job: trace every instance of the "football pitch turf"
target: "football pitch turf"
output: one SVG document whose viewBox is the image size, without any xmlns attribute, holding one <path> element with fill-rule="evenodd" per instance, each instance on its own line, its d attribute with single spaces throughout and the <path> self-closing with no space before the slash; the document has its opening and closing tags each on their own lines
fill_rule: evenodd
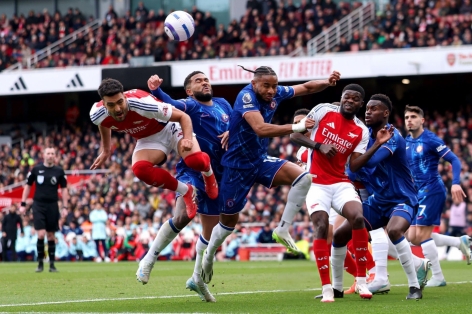
<svg viewBox="0 0 472 314">
<path fill-rule="evenodd" d="M 282 262 L 215 262 L 213 280 L 209 285 L 211 291 L 217 299 L 217 303 L 202 302 L 196 294 L 185 289 L 185 283 L 193 271 L 193 262 L 156 262 L 149 284 L 144 286 L 136 281 L 135 276 L 138 264 L 133 262 L 113 263 L 57 263 L 58 273 L 49 273 L 47 263 L 43 273 L 35 273 L 36 263 L 0 263 L 0 312 L 59 312 L 66 313 L 79 312 L 178 313 L 348 313 L 400 313 L 404 314 L 419 313 L 425 314 L 436 313 L 471 313 L 472 279 L 472 265 L 467 266 L 465 262 L 441 262 L 448 286 L 437 288 L 425 288 L 423 300 L 417 301 L 404 300 L 408 291 L 406 276 L 397 261 L 389 261 L 389 276 L 392 287 L 389 294 L 373 296 L 372 300 L 363 300 L 357 295 L 348 295 L 330 304 L 323 304 L 313 297 L 320 293 L 320 283 L 315 262 L 307 261 L 286 261 Z M 344 286 L 349 287 L 354 280 L 346 272 Z"/>
</svg>

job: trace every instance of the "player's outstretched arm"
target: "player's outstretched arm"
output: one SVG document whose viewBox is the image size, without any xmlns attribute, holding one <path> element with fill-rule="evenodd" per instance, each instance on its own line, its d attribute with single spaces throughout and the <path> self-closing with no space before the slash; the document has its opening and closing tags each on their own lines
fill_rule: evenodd
<svg viewBox="0 0 472 314">
<path fill-rule="evenodd" d="M 101 143 L 102 151 L 89 169 L 94 170 L 103 165 L 110 156 L 111 154 L 111 129 L 103 126 L 102 125 L 98 125 L 99 130 L 101 137 Z"/>
<path fill-rule="evenodd" d="M 327 88 L 331 86 L 335 86 L 340 79 L 340 73 L 336 71 L 333 71 L 329 78 L 325 80 L 314 80 L 306 82 L 305 83 L 292 86 L 294 90 L 294 96 L 301 96 L 314 93 L 320 92 Z"/>
<path fill-rule="evenodd" d="M 244 118 L 258 136 L 262 138 L 271 137 L 275 137 L 287 135 L 297 132 L 306 132 L 306 130 L 313 127 L 315 123 L 313 119 L 306 119 L 304 123 L 292 124 L 281 125 L 277 125 L 265 123 L 263 117 L 259 111 L 249 111 L 244 114 Z"/>
<path fill-rule="evenodd" d="M 299 133 L 294 133 L 290 135 L 290 137 L 291 141 L 300 146 L 302 146 L 313 149 L 314 150 L 318 150 L 328 158 L 331 158 L 335 156 L 338 151 L 334 145 L 330 144 L 323 144 L 313 141 L 309 138 L 303 134 Z"/>
<path fill-rule="evenodd" d="M 451 195 L 453 199 L 454 202 L 459 203 L 463 202 L 464 198 L 467 197 L 465 193 L 460 185 L 460 175 L 462 168 L 461 163 L 458 157 L 451 151 L 449 151 L 443 156 L 444 160 L 448 161 L 452 165 L 453 177 L 451 188 Z"/>
<path fill-rule="evenodd" d="M 148 87 L 151 92 L 152 96 L 153 95 L 164 102 L 164 103 L 168 103 L 177 108 L 184 111 L 185 105 L 183 102 L 176 100 L 172 98 L 161 89 L 160 86 L 164 80 L 157 75 L 152 75 L 148 80 Z"/>
</svg>

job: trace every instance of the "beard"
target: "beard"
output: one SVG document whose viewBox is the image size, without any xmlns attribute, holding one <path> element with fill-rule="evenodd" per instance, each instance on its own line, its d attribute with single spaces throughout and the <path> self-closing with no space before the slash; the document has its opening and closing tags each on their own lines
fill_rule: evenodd
<svg viewBox="0 0 472 314">
<path fill-rule="evenodd" d="M 213 96 L 213 92 L 211 91 L 210 93 L 196 92 L 193 93 L 193 96 L 199 101 L 206 102 L 211 100 Z"/>
</svg>

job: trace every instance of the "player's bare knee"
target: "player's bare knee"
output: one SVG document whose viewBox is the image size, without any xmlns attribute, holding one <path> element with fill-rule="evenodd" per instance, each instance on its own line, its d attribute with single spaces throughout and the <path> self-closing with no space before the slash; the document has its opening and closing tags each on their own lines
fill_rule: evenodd
<svg viewBox="0 0 472 314">
<path fill-rule="evenodd" d="M 361 213 L 357 213 L 351 220 L 351 224 L 354 230 L 355 229 L 361 229 L 365 227 L 364 218 L 362 214 Z"/>
<path fill-rule="evenodd" d="M 391 228 L 393 229 L 387 229 L 387 233 L 391 241 L 394 242 L 400 239 L 404 235 L 403 231 L 395 228 Z"/>
</svg>

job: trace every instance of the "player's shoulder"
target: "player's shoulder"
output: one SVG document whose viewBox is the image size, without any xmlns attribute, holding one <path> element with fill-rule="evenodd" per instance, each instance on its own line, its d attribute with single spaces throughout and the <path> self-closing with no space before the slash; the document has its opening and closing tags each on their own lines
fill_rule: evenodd
<svg viewBox="0 0 472 314">
<path fill-rule="evenodd" d="M 236 100 L 237 101 L 241 101 L 245 103 L 249 103 L 253 101 L 257 101 L 257 99 L 254 91 L 251 84 L 250 84 L 246 86 L 238 93 Z"/>
<path fill-rule="evenodd" d="M 108 113 L 104 105 L 102 100 L 94 103 L 90 111 L 90 118 L 93 123 L 97 125 L 100 125 L 103 120 L 107 117 Z"/>
<path fill-rule="evenodd" d="M 442 141 L 435 133 L 429 130 L 425 129 L 423 134 L 423 138 L 426 140 L 438 141 Z"/>
<path fill-rule="evenodd" d="M 362 130 L 363 134 L 365 133 L 369 134 L 369 128 L 359 119 L 360 118 L 354 117 L 353 121 L 356 126 Z M 340 112 L 339 114 L 341 115 Z"/>
<path fill-rule="evenodd" d="M 129 104 L 137 104 L 144 103 L 148 104 L 150 103 L 163 102 L 152 94 L 143 90 L 137 89 L 132 89 L 134 90 L 129 90 L 124 92 L 124 94 L 128 100 Z"/>
<path fill-rule="evenodd" d="M 308 117 L 312 118 L 316 115 L 321 115 L 325 114 L 329 112 L 338 112 L 339 108 L 338 106 L 328 103 L 320 103 L 311 109 L 308 115 Z"/>
</svg>

